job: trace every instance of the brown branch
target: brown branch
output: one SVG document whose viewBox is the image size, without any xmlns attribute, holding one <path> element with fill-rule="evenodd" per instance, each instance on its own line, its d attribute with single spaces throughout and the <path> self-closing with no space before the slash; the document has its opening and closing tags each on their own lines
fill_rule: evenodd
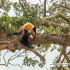
<svg viewBox="0 0 70 70">
<path fill-rule="evenodd" d="M 57 66 L 56 65 L 57 69 L 58 70 L 59 70 L 59 67 Z"/>
<path fill-rule="evenodd" d="M 55 6 L 52 11 L 51 14 L 53 14 L 53 13 L 57 7 L 58 6 Z"/>
<path fill-rule="evenodd" d="M 19 2 L 23 9 L 25 9 L 21 2 L 21 0 L 19 0 Z"/>
<path fill-rule="evenodd" d="M 27 40 L 32 44 L 53 44 L 51 43 L 62 45 L 69 46 L 70 44 L 70 35 L 62 35 L 49 33 L 45 33 L 47 34 L 40 34 L 36 36 L 35 36 L 33 40 Z M 0 41 L 0 50 L 7 49 L 11 51 L 15 51 L 16 49 L 21 50 L 21 49 L 25 49 L 25 46 L 20 43 L 19 41 L 20 40 L 16 38 L 18 38 L 20 38 L 16 36 L 16 37 L 14 40 L 10 41 L 5 41 L 7 42 L 3 41 Z M 31 49 L 32 53 L 33 52 L 43 60 L 44 60 L 44 57 L 40 55 L 41 54 L 36 51 L 34 50 L 36 49 Z M 1 45 L 4 44 L 6 45 Z M 2 43 L 3 42 L 5 43 Z M 29 47 L 29 49 L 30 49 L 30 48 Z"/>
<path fill-rule="evenodd" d="M 45 59 L 39 52 L 34 49 L 29 49 L 34 53 L 40 58 L 44 61 L 45 61 Z"/>
<path fill-rule="evenodd" d="M 59 16 L 59 14 L 53 14 L 55 15 L 50 15 L 52 16 L 42 18 L 41 20 L 44 19 L 49 20 L 54 18 L 58 18 Z"/>
<path fill-rule="evenodd" d="M 61 62 L 62 64 L 64 62 L 65 58 L 65 56 Z M 66 54 L 68 55 L 70 52 L 70 51 Z"/>
<path fill-rule="evenodd" d="M 52 16 L 42 18 L 41 21 L 42 23 L 40 24 L 48 27 L 49 27 L 49 22 L 50 23 L 50 25 L 54 27 L 54 28 L 58 27 L 62 28 L 62 33 L 63 31 L 66 35 L 69 31 L 70 27 L 68 26 L 63 26 L 54 22 L 51 22 L 47 21 L 54 18 L 58 18 L 59 17 L 65 20 L 66 20 L 69 24 L 70 20 L 69 18 L 67 18 L 61 14 L 56 14 L 54 15 L 50 15 Z"/>
<path fill-rule="evenodd" d="M 52 9 L 51 14 L 52 15 L 55 10 L 56 9 L 58 5 L 55 4 L 55 7 Z"/>
<path fill-rule="evenodd" d="M 69 32 L 70 27 L 68 26 L 63 26 L 54 22 L 50 22 L 46 20 L 47 19 L 42 19 L 42 21 L 41 25 L 43 25 L 47 27 L 50 27 L 49 24 L 50 23 L 50 25 L 54 27 L 54 28 L 59 27 L 63 29 L 61 31 L 66 34 Z"/>
<path fill-rule="evenodd" d="M 4 5 L 5 1 L 6 0 L 0 0 L 2 1 L 2 5 L 1 3 L 0 8 Z"/>
<path fill-rule="evenodd" d="M 66 20 L 69 24 L 70 20 L 69 18 L 65 18 L 67 17 L 61 14 L 59 14 L 59 18 L 60 17 L 65 20 Z"/>
<path fill-rule="evenodd" d="M 44 17 L 46 17 L 46 0 L 44 0 Z"/>
<path fill-rule="evenodd" d="M 8 66 L 6 64 L 0 64 L 1 65 L 3 65 Z"/>
<path fill-rule="evenodd" d="M 70 61 L 66 54 L 67 53 L 64 53 L 64 57 L 65 57 L 68 63 L 70 63 Z"/>
<path fill-rule="evenodd" d="M 62 55 L 62 51 L 59 56 L 59 58 L 56 63 L 58 63 L 60 60 Z"/>
<path fill-rule="evenodd" d="M 27 40 L 32 44 L 51 44 L 52 43 L 60 45 L 64 45 L 69 46 L 70 44 L 70 35 L 63 35 L 50 33 L 47 33 L 43 34 L 39 34 L 36 36 L 35 36 L 33 40 Z M 2 44 L 2 41 L 0 41 L 0 44 Z M 17 35 L 16 38 L 18 38 Z M 18 39 L 17 41 L 19 41 Z M 4 40 L 3 42 L 5 42 Z M 0 47 L 1 49 L 1 45 Z M 14 40 L 15 40 L 15 39 L 14 38 Z"/>
<path fill-rule="evenodd" d="M 65 51 L 66 53 L 66 47 L 62 47 L 62 50 L 60 54 L 59 58 L 56 63 L 58 63 L 60 61 L 61 57 L 62 56 Z"/>
<path fill-rule="evenodd" d="M 50 15 L 52 16 L 42 18 L 41 20 L 49 20 L 55 18 L 59 18 L 59 17 L 65 20 L 66 20 L 69 24 L 70 20 L 69 18 L 65 18 L 67 17 L 61 14 L 53 14 L 55 15 Z"/>
<path fill-rule="evenodd" d="M 62 49 L 61 53 L 60 54 L 59 58 L 56 63 L 58 63 L 60 60 L 62 55 L 64 55 L 64 57 L 62 61 L 60 62 L 63 63 L 65 58 L 66 58 L 67 62 L 70 63 L 70 61 L 67 55 L 70 53 L 69 51 L 66 55 L 66 49 L 65 45 Z M 63 66 L 61 65 L 59 68 L 60 68 Z M 70 69 L 70 66 L 68 66 L 69 67 Z M 61 69 L 59 69 L 59 70 L 60 70 Z"/>
<path fill-rule="evenodd" d="M 8 45 L 15 42 L 15 41 L 19 39 L 17 38 L 13 39 L 15 40 L 9 41 L 0 41 L 0 45 L 8 44 L 6 45 Z"/>
<path fill-rule="evenodd" d="M 64 54 L 63 54 L 66 59 L 69 64 L 70 62 L 70 61 L 67 55 L 66 54 L 65 52 Z M 70 66 L 68 66 L 69 68 L 70 70 Z"/>
<path fill-rule="evenodd" d="M 21 0 L 19 0 L 20 5 L 21 5 L 24 10 L 23 13 L 23 17 L 25 13 L 25 3 L 27 2 L 24 2 L 24 6 L 22 2 L 21 4 Z"/>
<path fill-rule="evenodd" d="M 0 49 L 0 50 L 7 49 L 11 51 L 15 51 L 16 49 L 21 50 L 21 49 L 25 49 L 26 47 L 20 43 L 18 38 L 13 39 L 15 40 L 5 42 L 4 40 L 2 44 L 2 41 L 0 41 L 0 46 L 1 44 Z M 44 61 L 45 61 L 45 58 L 38 52 L 36 51 L 38 50 L 27 48 L 34 53 L 40 58 Z M 7 45 L 3 47 L 2 46 L 3 44 Z"/>
</svg>

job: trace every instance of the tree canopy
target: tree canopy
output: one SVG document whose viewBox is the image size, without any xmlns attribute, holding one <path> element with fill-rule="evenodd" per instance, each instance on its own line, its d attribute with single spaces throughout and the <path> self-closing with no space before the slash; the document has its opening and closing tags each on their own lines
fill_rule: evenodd
<svg viewBox="0 0 70 70">
<path fill-rule="evenodd" d="M 41 3 L 41 2 L 41 0 L 39 0 L 40 3 L 34 4 L 32 4 L 26 0 L 20 0 L 17 2 L 13 2 L 9 0 L 0 0 L 1 4 L 0 2 L 0 9 L 4 11 L 2 13 L 0 12 L 1 13 L 0 20 L 0 50 L 2 50 L 6 49 L 12 52 L 14 51 L 12 50 L 17 50 L 17 49 L 19 50 L 24 49 L 22 53 L 19 53 L 19 55 L 17 55 L 17 57 L 12 58 L 13 56 L 9 58 L 7 65 L 5 64 L 0 64 L 1 65 L 3 65 L 8 66 L 9 62 L 10 61 L 18 57 L 23 53 L 23 54 L 26 53 L 24 58 L 23 61 L 23 65 L 31 66 L 29 65 L 35 66 L 37 64 L 41 67 L 43 67 L 45 64 L 45 60 L 47 60 L 43 57 L 45 57 L 45 52 L 50 48 L 52 44 L 54 44 L 51 50 L 50 49 L 51 53 L 55 48 L 58 52 L 60 52 L 59 58 L 58 55 L 56 57 L 54 61 L 52 62 L 55 63 L 70 63 L 70 49 L 66 49 L 70 47 L 70 7 L 69 9 L 70 5 L 70 1 L 68 0 L 50 0 L 50 4 L 48 0 L 42 0 L 45 2 Z M 26 22 L 30 22 L 36 27 L 37 27 L 38 30 L 40 34 L 36 35 L 33 40 L 27 40 L 32 44 L 33 44 L 34 47 L 35 45 L 35 49 L 31 49 L 29 48 L 30 51 L 34 53 L 34 54 L 40 58 L 40 61 L 34 58 L 30 58 L 26 55 L 28 52 L 29 51 L 25 51 L 25 46 L 22 45 L 19 41 L 20 36 L 14 36 L 12 35 L 14 31 L 18 30 L 21 26 L 25 24 Z M 59 70 L 64 69 L 62 70 L 66 69 L 70 69 L 70 66 L 69 65 L 65 66 L 60 66 L 57 65 L 54 67 L 51 68 L 53 69 Z M 12 17 L 8 15 L 8 13 L 11 9 L 11 7 L 13 7 L 13 11 L 15 11 L 15 16 L 12 16 Z M 56 44 L 59 45 L 59 48 L 57 48 Z M 62 60 L 61 59 L 62 55 L 64 56 Z M 40 44 L 40 47 L 36 46 L 39 44 Z M 46 8 L 47 6 L 48 8 L 48 9 Z M 43 56 L 42 54 L 43 52 Z"/>
</svg>

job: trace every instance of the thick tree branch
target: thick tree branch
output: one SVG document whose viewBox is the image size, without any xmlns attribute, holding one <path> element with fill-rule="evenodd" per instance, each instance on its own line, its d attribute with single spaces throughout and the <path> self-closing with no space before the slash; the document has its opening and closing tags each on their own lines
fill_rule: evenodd
<svg viewBox="0 0 70 70">
<path fill-rule="evenodd" d="M 52 34 L 53 33 L 39 34 L 39 35 L 35 36 L 33 40 L 28 40 L 31 44 L 52 44 L 53 43 L 53 44 L 58 44 L 58 45 L 69 46 L 70 45 L 70 35 L 68 35 L 66 34 L 66 35 Z M 17 48 L 18 50 L 25 49 L 26 46 L 23 45 L 19 42 L 19 39 L 18 39 L 19 37 L 16 36 L 16 38 L 13 40 L 12 41 L 6 41 L 6 42 L 5 41 L 0 41 L 0 50 L 7 49 L 11 51 L 15 51 Z M 45 60 L 44 57 L 34 49 L 31 49 L 29 48 L 29 50 L 30 50 L 35 53 L 37 56 L 39 56 L 42 60 Z M 4 42 L 2 43 L 2 42 Z M 13 38 L 14 38 L 14 37 Z M 3 44 L 3 45 L 2 45 Z M 4 44 L 5 44 L 5 45 Z"/>
<path fill-rule="evenodd" d="M 15 40 L 9 41 L 0 41 L 0 45 L 8 44 L 6 45 L 8 45 L 15 42 L 15 41 L 19 39 L 17 38 L 13 39 Z"/>
<path fill-rule="evenodd" d="M 54 27 L 54 28 L 59 27 L 63 29 L 61 31 L 66 34 L 69 32 L 70 27 L 68 26 L 63 26 L 54 22 L 50 22 L 46 20 L 47 19 L 42 19 L 42 21 L 41 25 L 43 25 L 47 27 L 50 27 L 49 24 L 50 23 L 50 25 Z"/>
<path fill-rule="evenodd" d="M 52 16 L 41 18 L 44 19 L 49 20 L 54 18 L 58 18 L 59 16 L 59 14 L 53 14 L 55 15 L 50 15 Z"/>
<path fill-rule="evenodd" d="M 47 34 L 39 34 L 36 36 L 35 36 L 33 40 L 27 40 L 32 44 L 49 44 L 53 43 L 54 44 L 63 45 L 70 46 L 70 35 L 68 34 L 64 35 L 66 34 L 63 35 L 50 33 L 45 33 Z M 0 45 L 4 44 L 5 43 L 7 42 L 4 41 L 0 41 Z M 13 41 L 12 39 L 11 43 Z M 10 43 L 9 40 L 8 42 Z M 15 38 L 14 40 L 16 40 Z M 18 39 L 17 41 L 19 41 Z M 3 43 L 1 42 L 5 42 Z M 1 45 L 0 47 L 1 49 Z M 16 35 L 16 37 L 17 37 L 17 36 Z"/>
<path fill-rule="evenodd" d="M 50 24 L 50 25 L 54 27 L 54 28 L 58 27 L 62 28 L 62 33 L 63 31 L 66 35 L 69 31 L 70 27 L 68 26 L 63 26 L 54 22 L 47 21 L 54 18 L 59 18 L 60 17 L 65 20 L 66 20 L 69 24 L 70 20 L 69 18 L 67 18 L 61 14 L 55 14 L 48 17 L 45 17 L 41 19 L 41 25 L 43 25 L 47 27 L 49 27 L 49 22 Z"/>
<path fill-rule="evenodd" d="M 0 41 L 0 50 L 7 49 L 11 51 L 15 51 L 17 48 L 18 50 L 25 49 L 27 47 L 23 45 L 20 43 L 18 38 L 15 38 L 14 40 L 11 41 L 7 41 L 7 42 L 6 41 Z M 42 59 L 43 61 L 45 61 L 45 58 L 36 50 L 35 49 L 28 48 L 31 51 L 36 54 L 38 57 Z M 3 43 L 2 42 L 3 42 Z M 4 45 L 5 44 L 5 45 Z M 5 46 L 6 45 L 6 46 Z"/>
<path fill-rule="evenodd" d="M 42 18 L 41 20 L 45 20 L 43 19 L 49 20 L 55 18 L 59 18 L 59 17 L 65 20 L 69 23 L 70 21 L 70 19 L 65 16 L 61 14 L 53 14 L 55 15 L 50 15 L 52 16 Z"/>
</svg>

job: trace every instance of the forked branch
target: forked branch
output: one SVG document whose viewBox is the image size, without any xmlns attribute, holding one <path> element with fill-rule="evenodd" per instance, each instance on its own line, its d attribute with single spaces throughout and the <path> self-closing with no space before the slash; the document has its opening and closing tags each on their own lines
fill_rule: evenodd
<svg viewBox="0 0 70 70">
<path fill-rule="evenodd" d="M 15 40 L 9 41 L 0 41 L 0 50 L 7 49 L 11 51 L 15 51 L 17 48 L 19 50 L 24 49 L 27 47 L 25 46 L 20 43 L 18 38 L 13 39 Z M 27 48 L 31 51 L 44 61 L 45 61 L 45 59 L 38 51 L 34 49 L 29 48 Z M 5 47 L 4 45 L 5 43 Z M 3 46 L 2 47 L 2 45 L 3 45 Z"/>
</svg>

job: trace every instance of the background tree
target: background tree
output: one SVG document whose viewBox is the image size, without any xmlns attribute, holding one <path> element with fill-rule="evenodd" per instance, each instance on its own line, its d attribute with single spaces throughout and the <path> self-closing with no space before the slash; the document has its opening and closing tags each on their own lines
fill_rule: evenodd
<svg viewBox="0 0 70 70">
<path fill-rule="evenodd" d="M 45 59 L 44 58 L 40 53 L 44 52 L 43 53 L 45 56 L 45 52 L 50 48 L 48 47 L 51 47 L 52 42 L 54 45 L 52 49 L 49 51 L 54 51 L 52 50 L 57 49 L 58 53 L 59 51 L 60 53 L 59 57 L 57 56 L 54 61 L 54 63 L 70 63 L 70 52 L 69 48 L 67 51 L 67 47 L 68 49 L 70 45 L 70 32 L 69 34 L 70 28 L 70 13 L 69 9 L 70 10 L 69 6 L 70 1 L 68 0 L 51 0 L 50 2 L 52 5 L 47 5 L 48 3 L 48 0 L 44 0 L 44 3 L 40 5 L 38 4 L 31 4 L 25 0 L 19 0 L 19 2 L 11 3 L 11 4 L 14 8 L 15 14 L 16 12 L 16 16 L 15 17 L 11 17 L 7 15 L 9 14 L 5 14 L 0 17 L 0 23 L 1 21 L 0 26 L 1 24 L 0 29 L 0 34 L 1 32 L 0 38 L 1 36 L 0 41 L 0 50 L 7 49 L 11 51 L 16 50 L 16 49 L 20 50 L 24 48 L 25 49 L 25 46 L 21 45 L 18 40 L 19 36 L 16 36 L 16 38 L 13 36 L 12 36 L 9 35 L 12 35 L 13 30 L 13 26 L 17 26 L 21 25 L 20 26 L 24 24 L 25 22 L 29 21 L 35 25 L 37 28 L 38 26 L 39 31 L 43 30 L 43 33 L 38 35 L 39 36 L 34 37 L 34 39 L 30 41 L 29 39 L 29 42 L 36 45 L 33 46 L 36 46 L 35 49 L 31 49 L 29 48 L 30 52 L 31 51 L 41 58 L 41 61 L 40 62 L 34 58 L 29 58 L 26 54 L 23 61 L 23 65 L 25 65 L 30 66 L 30 65 L 34 66 L 38 63 L 39 66 L 42 67 L 43 67 L 45 63 Z M 57 68 L 57 70 L 66 69 L 70 69 L 70 67 L 68 64 L 65 68 L 62 64 L 61 66 L 56 65 L 55 67 L 52 67 L 52 69 Z M 22 53 L 25 53 L 25 50 L 24 51 L 15 57 L 13 57 L 13 56 L 9 58 L 7 65 L 6 64 L 6 63 L 4 64 L 0 64 L 2 65 L 8 66 L 9 62 L 10 61 L 16 58 L 21 56 Z M 60 45 L 59 46 L 59 48 L 56 47 L 56 44 Z M 37 44 L 40 44 L 40 46 L 38 49 Z M 48 10 L 46 10 L 46 4 L 48 7 Z M 64 57 L 61 61 L 62 54 Z M 6 2 L 9 4 L 9 1 Z M 17 27 L 14 29 L 17 30 Z M 9 40 L 7 40 L 7 37 L 8 37 Z M 9 38 L 8 36 L 11 36 L 10 37 L 11 38 Z M 2 36 L 5 35 L 4 37 Z M 27 50 L 26 53 L 28 52 Z M 3 5 L 5 5 L 4 3 Z M 48 14 L 49 12 L 49 16 Z M 43 16 L 44 14 L 44 18 Z M 3 25 L 4 23 L 4 27 Z M 11 27 L 10 25 L 11 23 Z M 41 0 L 40 1 L 41 3 Z M 10 8 L 9 9 L 10 11 Z"/>
</svg>

